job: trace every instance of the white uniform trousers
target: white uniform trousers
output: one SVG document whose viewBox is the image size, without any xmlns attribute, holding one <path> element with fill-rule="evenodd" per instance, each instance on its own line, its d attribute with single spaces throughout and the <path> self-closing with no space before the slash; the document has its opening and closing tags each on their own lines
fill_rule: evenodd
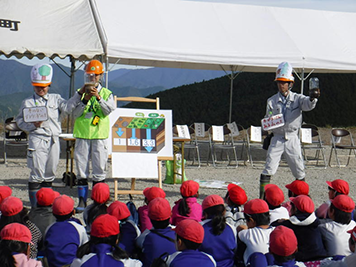
<svg viewBox="0 0 356 267">
<path fill-rule="evenodd" d="M 284 153 L 285 157 L 294 177 L 297 179 L 301 179 L 305 178 L 304 166 L 304 162 L 302 157 L 300 141 L 298 135 L 289 135 L 287 141 L 284 136 L 278 135 L 274 135 L 272 139 L 268 150 L 266 162 L 265 167 L 262 174 L 267 175 L 274 175 L 277 171 L 282 154 Z"/>
<path fill-rule="evenodd" d="M 90 170 L 89 163 L 91 159 L 92 165 L 92 175 L 93 181 L 100 181 L 105 179 L 107 170 L 108 150 L 107 139 L 85 139 L 77 138 L 75 144 L 75 148 L 74 157 L 76 162 L 77 178 L 80 179 L 85 179 L 89 178 Z"/>
<path fill-rule="evenodd" d="M 56 171 L 59 162 L 60 150 L 60 145 L 58 137 L 43 137 L 36 135 L 30 135 L 27 156 L 27 165 L 31 170 L 29 180 L 30 183 L 52 182 L 55 178 Z"/>
</svg>

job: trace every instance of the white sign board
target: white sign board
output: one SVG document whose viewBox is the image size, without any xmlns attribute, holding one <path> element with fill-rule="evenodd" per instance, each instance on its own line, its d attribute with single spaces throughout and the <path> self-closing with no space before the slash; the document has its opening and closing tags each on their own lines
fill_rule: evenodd
<svg viewBox="0 0 356 267">
<path fill-rule="evenodd" d="M 239 132 L 236 122 L 231 122 L 233 123 L 227 123 L 227 126 L 229 130 L 230 130 L 233 137 L 239 136 Z"/>
<path fill-rule="evenodd" d="M 223 126 L 214 126 L 213 124 L 212 129 L 213 141 L 219 141 L 223 142 L 224 140 L 224 133 Z"/>
<path fill-rule="evenodd" d="M 197 137 L 205 137 L 205 124 L 203 123 L 194 123 L 194 129 L 196 138 Z"/>
<path fill-rule="evenodd" d="M 261 120 L 261 124 L 264 131 L 268 131 L 282 126 L 285 124 L 283 114 L 279 114 L 269 117 L 267 117 Z"/>
<path fill-rule="evenodd" d="M 311 144 L 312 142 L 312 129 L 310 128 L 301 128 L 301 135 L 302 143 L 307 143 Z"/>
<path fill-rule="evenodd" d="M 256 142 L 262 142 L 262 134 L 261 127 L 257 126 L 252 126 L 250 127 L 250 131 L 251 137 L 250 135 L 251 141 Z"/>
<path fill-rule="evenodd" d="M 158 178 L 158 167 L 157 154 L 151 154 L 129 153 L 112 153 L 112 177 L 119 178 Z"/>
<path fill-rule="evenodd" d="M 40 107 L 34 107 L 24 108 L 23 111 L 23 117 L 25 122 L 33 122 L 46 121 L 48 118 L 48 114 L 47 107 L 43 106 L 38 106 Z"/>
<path fill-rule="evenodd" d="M 187 125 L 176 125 L 176 127 L 178 134 L 179 137 L 190 139 L 190 135 L 189 130 Z"/>
</svg>

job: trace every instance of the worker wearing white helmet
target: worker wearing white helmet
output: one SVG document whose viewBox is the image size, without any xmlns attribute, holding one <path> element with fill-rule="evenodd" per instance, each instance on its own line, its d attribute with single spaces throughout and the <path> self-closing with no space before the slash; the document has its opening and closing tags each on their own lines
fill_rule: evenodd
<svg viewBox="0 0 356 267">
<path fill-rule="evenodd" d="M 298 180 L 305 180 L 304 164 L 301 152 L 301 147 L 299 137 L 299 129 L 301 128 L 302 120 L 302 111 L 309 111 L 315 108 L 318 100 L 317 99 L 320 95 L 320 90 L 310 92 L 310 96 L 306 96 L 292 92 L 291 90 L 294 84 L 293 69 L 291 65 L 287 62 L 283 62 L 277 67 L 275 80 L 277 83 L 278 89 L 278 93 L 274 95 L 267 100 L 266 117 L 282 114 L 284 119 L 285 124 L 272 130 L 273 134 L 270 145 L 268 149 L 265 167 L 260 178 L 260 198 L 262 198 L 264 193 L 264 186 L 270 182 L 271 176 L 275 174 L 278 168 L 281 157 L 283 152 L 294 177 Z"/>
<path fill-rule="evenodd" d="M 53 73 L 52 65 L 47 64 L 36 64 L 31 71 L 31 78 L 34 94 L 27 98 L 23 101 L 16 119 L 18 126 L 23 130 L 29 133 L 29 141 L 27 157 L 27 162 L 28 166 L 31 170 L 29 180 L 29 195 L 32 208 L 36 205 L 36 192 L 42 187 L 51 187 L 52 182 L 55 178 L 56 171 L 59 160 L 60 147 L 59 142 L 59 135 L 61 132 L 61 123 L 60 119 L 62 114 L 70 113 L 80 101 L 80 96 L 77 94 L 67 101 L 58 94 L 49 94 L 48 92 L 52 81 Z M 35 119 L 30 113 L 38 115 Z"/>
</svg>

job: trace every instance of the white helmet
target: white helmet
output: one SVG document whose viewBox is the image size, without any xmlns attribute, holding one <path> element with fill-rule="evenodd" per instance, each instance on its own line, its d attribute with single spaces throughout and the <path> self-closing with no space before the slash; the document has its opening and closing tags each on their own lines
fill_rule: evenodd
<svg viewBox="0 0 356 267">
<path fill-rule="evenodd" d="M 31 81 L 33 86 L 36 86 L 45 87 L 51 84 L 51 82 L 53 74 L 53 70 L 51 65 L 47 64 L 39 63 L 41 64 L 37 64 L 34 66 L 33 67 L 31 71 Z"/>
<path fill-rule="evenodd" d="M 293 71 L 293 69 L 291 65 L 287 62 L 283 62 L 281 63 L 280 63 L 276 71 L 276 74 L 275 81 L 281 81 L 294 82 Z"/>
</svg>

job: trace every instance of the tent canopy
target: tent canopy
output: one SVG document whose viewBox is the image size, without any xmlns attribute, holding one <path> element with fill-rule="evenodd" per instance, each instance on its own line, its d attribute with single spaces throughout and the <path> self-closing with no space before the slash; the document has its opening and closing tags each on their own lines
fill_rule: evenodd
<svg viewBox="0 0 356 267">
<path fill-rule="evenodd" d="M 93 5 L 94 16 L 97 20 L 104 48 L 110 63 L 115 63 L 144 66 L 171 67 L 197 69 L 221 69 L 239 71 L 266 72 L 274 72 L 278 64 L 283 61 L 289 61 L 295 69 L 320 72 L 356 72 L 356 36 L 353 28 L 356 23 L 356 13 L 256 6 L 206 1 L 182 0 L 113 0 L 99 1 L 91 0 Z"/>
<path fill-rule="evenodd" d="M 103 48 L 92 12 L 89 0 L 64 0 L 58 1 L 36 0 L 27 1 L 21 0 L 2 0 L 0 12 L 0 34 L 1 38 L 0 51 L 0 55 L 4 55 L 7 57 L 15 56 L 18 58 L 26 57 L 31 58 L 36 57 L 41 58 L 48 57 L 53 58 L 57 56 L 64 59 L 67 56 L 71 56 L 76 59 L 86 60 L 103 54 Z"/>
</svg>

